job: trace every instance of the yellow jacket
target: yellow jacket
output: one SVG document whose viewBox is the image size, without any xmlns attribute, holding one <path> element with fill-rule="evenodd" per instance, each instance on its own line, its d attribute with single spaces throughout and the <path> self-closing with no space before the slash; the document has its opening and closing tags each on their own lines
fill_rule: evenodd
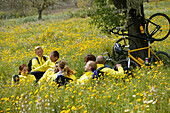
<svg viewBox="0 0 170 113">
<path fill-rule="evenodd" d="M 46 61 L 45 61 L 43 57 L 35 56 L 38 58 L 39 62 L 39 64 L 36 58 L 33 58 L 32 61 L 32 67 L 31 68 L 32 70 L 39 67 L 40 66 L 44 64 L 49 58 L 48 56 L 44 55 L 46 57 Z"/>
<path fill-rule="evenodd" d="M 64 76 L 70 78 L 74 81 L 73 82 L 76 80 L 76 76 L 72 74 L 73 75 L 68 76 L 66 75 Z"/>
<path fill-rule="evenodd" d="M 49 82 L 49 83 L 51 86 L 54 82 L 57 76 L 57 73 L 56 73 L 52 76 L 51 77 L 51 78 Z M 76 81 L 76 76 L 72 74 L 72 75 L 69 76 L 65 75 L 65 77 L 71 78 L 73 81 L 70 82 L 73 83 Z"/>
<path fill-rule="evenodd" d="M 106 67 L 100 70 L 106 74 L 106 75 L 110 75 L 117 78 L 118 77 L 123 77 L 124 75 L 124 71 L 122 67 L 120 67 L 119 66 L 118 71 L 116 71 L 113 69 Z M 97 64 L 97 69 L 101 67 L 104 67 L 104 64 Z"/>
<path fill-rule="evenodd" d="M 39 81 L 38 82 L 39 85 L 43 84 L 41 83 L 46 83 L 50 82 L 54 75 L 54 70 L 50 68 L 43 74 L 43 75 Z"/>
<path fill-rule="evenodd" d="M 77 84 L 82 84 L 82 85 L 89 81 L 92 77 L 93 74 L 95 74 L 91 71 L 87 71 L 89 72 L 85 72 L 77 81 Z"/>
<path fill-rule="evenodd" d="M 43 77 L 41 77 L 41 78 L 38 82 L 39 86 L 40 85 L 44 83 L 52 84 L 52 82 L 56 79 L 57 75 L 56 74 L 58 73 L 54 73 L 54 69 L 53 71 L 51 68 L 49 69 L 44 73 Z M 76 79 L 76 78 L 73 74 L 69 76 L 65 75 L 65 77 L 67 77 L 73 79 L 73 83 Z"/>
<path fill-rule="evenodd" d="M 20 74 L 22 75 L 18 75 L 19 77 L 19 83 L 21 84 L 25 84 L 34 82 L 36 79 L 34 75 L 27 75 L 27 76 Z M 16 83 L 14 81 L 12 76 L 12 84 Z"/>
<path fill-rule="evenodd" d="M 44 64 L 39 67 L 35 69 L 31 70 L 31 72 L 38 71 L 44 72 L 48 70 L 46 69 L 52 68 L 54 71 L 55 64 L 58 60 L 59 62 L 59 58 L 56 62 L 51 62 L 51 60 L 49 58 Z"/>
</svg>

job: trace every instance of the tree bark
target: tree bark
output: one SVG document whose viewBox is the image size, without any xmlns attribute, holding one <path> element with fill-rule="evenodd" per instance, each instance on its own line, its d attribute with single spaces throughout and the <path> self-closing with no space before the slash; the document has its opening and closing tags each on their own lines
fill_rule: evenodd
<svg viewBox="0 0 170 113">
<path fill-rule="evenodd" d="M 129 13 L 129 18 L 125 21 L 127 21 L 127 25 L 129 25 L 135 21 L 135 23 L 131 25 L 128 29 L 128 33 L 134 35 L 136 35 L 140 37 L 146 37 L 146 36 L 145 32 L 144 34 L 141 34 L 140 27 L 140 25 L 144 26 L 142 27 L 145 28 L 144 25 L 144 21 L 139 20 L 139 16 L 143 16 L 144 18 L 144 13 L 143 4 L 141 4 L 141 15 L 139 14 L 140 15 L 136 15 L 136 9 L 130 9 L 130 11 L 126 13 Z M 138 48 L 143 47 L 149 46 L 147 45 L 149 44 L 145 41 L 141 39 L 132 37 L 128 37 L 135 41 L 138 47 Z M 126 0 L 113 0 L 115 7 L 119 9 L 126 8 L 127 8 L 125 4 L 126 4 Z M 139 57 L 143 59 L 144 60 L 147 55 L 147 50 L 144 50 L 136 52 L 136 55 L 134 52 L 133 55 L 135 55 L 137 57 Z M 133 45 L 130 44 L 130 45 L 133 49 Z"/>
<path fill-rule="evenodd" d="M 38 20 L 41 20 L 42 18 L 42 10 L 38 10 Z"/>
</svg>

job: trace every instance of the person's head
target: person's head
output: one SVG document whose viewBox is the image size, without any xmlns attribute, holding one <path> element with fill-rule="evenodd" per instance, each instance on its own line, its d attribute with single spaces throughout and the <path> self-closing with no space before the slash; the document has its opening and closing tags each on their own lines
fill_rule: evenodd
<svg viewBox="0 0 170 113">
<path fill-rule="evenodd" d="M 55 71 L 55 73 L 59 72 L 58 63 L 59 63 L 58 61 L 55 65 L 54 73 Z"/>
<path fill-rule="evenodd" d="M 95 62 L 93 61 L 88 61 L 85 66 L 85 70 L 86 72 L 91 71 L 92 71 L 96 70 L 97 66 Z"/>
<path fill-rule="evenodd" d="M 64 71 L 64 74 L 68 76 L 71 76 L 69 75 L 74 74 L 74 70 L 73 72 L 68 66 L 66 61 L 65 60 L 61 60 L 58 64 L 58 70 L 60 71 Z"/>
<path fill-rule="evenodd" d="M 25 64 L 21 64 L 19 67 L 19 75 L 23 74 L 21 75 L 27 75 L 28 69 L 27 70 L 27 65 Z"/>
<path fill-rule="evenodd" d="M 87 54 L 84 58 L 86 64 L 88 61 L 94 61 L 95 62 L 96 61 L 96 57 L 92 54 Z"/>
<path fill-rule="evenodd" d="M 67 62 L 65 60 L 61 60 L 58 64 L 58 66 L 59 70 L 63 70 L 65 67 L 66 65 L 67 67 Z"/>
<path fill-rule="evenodd" d="M 59 53 L 56 51 L 54 51 L 50 53 L 50 59 L 52 62 L 56 62 L 59 58 Z"/>
<path fill-rule="evenodd" d="M 99 55 L 96 59 L 96 63 L 99 64 L 105 64 L 105 58 L 101 55 Z"/>
<path fill-rule="evenodd" d="M 36 48 L 35 46 L 35 54 L 40 57 L 44 56 L 43 55 L 43 50 L 41 46 L 37 46 Z"/>
</svg>

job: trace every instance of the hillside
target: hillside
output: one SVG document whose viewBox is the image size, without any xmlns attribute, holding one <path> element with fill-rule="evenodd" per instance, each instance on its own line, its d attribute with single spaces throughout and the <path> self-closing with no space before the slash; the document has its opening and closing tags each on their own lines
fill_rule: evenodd
<svg viewBox="0 0 170 113">
<path fill-rule="evenodd" d="M 115 113 L 124 112 L 143 112 L 147 113 L 162 112 L 169 113 L 170 99 L 170 67 L 163 67 L 163 65 L 153 65 L 152 69 L 143 66 L 140 70 L 136 69 L 134 73 L 135 78 L 124 76 L 126 77 L 118 76 L 106 76 L 103 81 L 98 82 L 94 81 L 86 85 L 71 84 L 64 87 L 58 88 L 55 83 L 51 85 L 47 84 L 39 85 L 30 84 L 23 82 L 24 85 L 14 85 L 10 83 L 13 75 L 19 73 L 18 67 L 22 64 L 27 64 L 30 59 L 35 56 L 34 49 L 37 45 L 43 46 L 44 54 L 49 55 L 53 50 L 57 50 L 60 54 L 60 59 L 64 59 L 68 62 L 68 66 L 72 69 L 76 71 L 77 80 L 84 72 L 84 64 L 85 66 L 84 57 L 85 55 L 91 53 L 97 56 L 107 51 L 112 54 L 113 44 L 120 38 L 115 35 L 107 35 L 103 33 L 94 25 L 90 25 L 89 23 L 91 19 L 89 18 L 74 17 L 76 10 L 72 11 L 62 10 L 62 12 L 47 15 L 43 15 L 43 20 L 37 20 L 37 15 L 23 18 L 5 20 L 1 21 L 0 34 L 0 61 L 1 59 L 0 68 L 0 112 L 27 112 L 31 113 L 42 112 L 59 112 L 63 113 L 74 112 L 90 112 L 117 112 Z M 158 4 L 154 2 L 145 4 L 145 10 L 146 18 L 157 12 L 161 12 L 170 15 L 169 2 L 161 2 Z M 152 45 L 153 49 L 164 51 L 170 55 L 170 39 L 169 36 L 166 40 L 159 42 L 154 42 Z M 78 14 L 82 14 L 81 11 L 77 10 Z"/>
</svg>

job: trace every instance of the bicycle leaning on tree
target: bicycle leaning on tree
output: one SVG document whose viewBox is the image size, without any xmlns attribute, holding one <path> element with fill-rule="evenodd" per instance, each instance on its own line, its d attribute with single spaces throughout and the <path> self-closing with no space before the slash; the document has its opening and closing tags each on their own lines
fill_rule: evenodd
<svg viewBox="0 0 170 113">
<path fill-rule="evenodd" d="M 152 50 L 151 43 L 153 43 L 155 41 L 160 41 L 164 40 L 169 36 L 170 32 L 170 20 L 168 16 L 162 13 L 155 13 L 157 14 L 153 14 L 149 19 L 145 19 L 140 17 L 138 18 L 144 19 L 145 23 L 145 28 L 142 28 L 143 31 L 140 31 L 146 34 L 146 38 L 142 37 L 141 37 L 127 33 L 126 30 L 127 29 L 133 24 L 135 24 L 135 22 L 134 22 L 124 29 L 120 27 L 115 27 L 110 30 L 108 30 L 114 34 L 121 35 L 122 37 L 114 44 L 113 51 L 113 56 L 115 56 L 115 53 L 119 54 L 117 55 L 119 56 L 114 59 L 118 59 L 116 64 L 121 64 L 127 70 L 128 70 L 132 71 L 134 68 L 144 66 L 150 66 L 154 64 L 155 63 L 156 64 L 163 63 L 164 66 L 170 66 L 170 57 L 166 52 L 160 51 L 155 52 Z M 148 44 L 148 46 L 146 47 L 142 47 L 138 48 L 136 42 L 130 38 L 126 37 L 127 36 L 128 36 L 141 39 L 146 41 Z M 147 56 L 145 59 L 141 59 L 139 56 L 137 57 L 134 55 L 135 51 L 136 53 L 142 50 L 147 50 Z M 111 62 L 113 65 L 113 57 L 110 56 L 108 53 L 104 53 L 109 55 L 107 58 L 106 56 L 106 61 Z M 159 21 L 163 19 L 168 23 L 156 22 Z M 126 56 L 126 58 L 123 57 Z"/>
</svg>

